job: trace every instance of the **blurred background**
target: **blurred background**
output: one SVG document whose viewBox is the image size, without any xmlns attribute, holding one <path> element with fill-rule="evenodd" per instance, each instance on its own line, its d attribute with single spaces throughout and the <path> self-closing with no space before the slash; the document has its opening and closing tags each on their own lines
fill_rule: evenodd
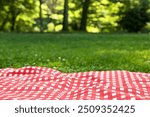
<svg viewBox="0 0 150 117">
<path fill-rule="evenodd" d="M 150 32 L 150 0 L 0 0 L 0 32 L 58 32 L 63 31 L 74 32 L 79 31 L 96 33 L 117 32 L 139 32 L 146 33 Z"/>
</svg>

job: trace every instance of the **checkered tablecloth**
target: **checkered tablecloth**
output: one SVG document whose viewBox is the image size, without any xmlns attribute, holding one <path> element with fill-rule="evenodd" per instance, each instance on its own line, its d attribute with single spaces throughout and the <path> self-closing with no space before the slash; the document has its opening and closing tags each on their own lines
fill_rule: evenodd
<svg viewBox="0 0 150 117">
<path fill-rule="evenodd" d="M 125 71 L 92 71 L 88 72 L 70 73 L 62 73 L 56 70 L 50 68 L 36 67 L 24 67 L 22 68 L 16 69 L 10 68 L 0 69 L 0 100 L 36 100 L 34 99 L 43 100 L 132 100 L 130 99 L 137 100 L 150 100 L 150 74 L 148 73 L 133 72 Z"/>
</svg>

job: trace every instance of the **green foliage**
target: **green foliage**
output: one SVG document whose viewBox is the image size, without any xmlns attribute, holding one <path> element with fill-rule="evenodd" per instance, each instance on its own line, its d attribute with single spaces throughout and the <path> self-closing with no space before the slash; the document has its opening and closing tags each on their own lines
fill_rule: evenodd
<svg viewBox="0 0 150 117">
<path fill-rule="evenodd" d="M 82 0 L 78 1 L 74 0 L 70 0 L 69 5 L 69 20 L 70 30 L 77 31 L 79 30 L 80 26 L 82 9 Z"/>
<path fill-rule="evenodd" d="M 92 29 L 91 31 L 90 27 L 96 27 L 98 32 L 112 32 L 116 31 L 118 26 L 117 22 L 119 19 L 118 13 L 123 6 L 123 4 L 119 2 L 114 3 L 109 1 L 110 0 L 96 0 L 95 3 L 94 1 L 90 7 L 90 10 L 88 22 L 89 29 L 88 29 L 91 33 Z"/>
<path fill-rule="evenodd" d="M 0 23 L 0 28 L 1 26 L 0 30 L 7 31 L 21 31 L 25 32 L 27 31 L 31 31 L 33 21 L 30 19 L 34 17 L 35 0 L 2 0 L 1 3 L 1 5 L 0 10 L 1 8 L 0 15 L 1 16 Z"/>
<path fill-rule="evenodd" d="M 150 21 L 150 17 L 149 16 L 150 14 L 147 12 L 149 8 L 149 2 L 146 0 L 141 0 L 139 4 L 132 8 L 132 7 L 126 10 L 125 14 L 122 18 L 119 23 L 120 23 L 121 26 L 129 32 L 137 32 L 141 30 L 146 24 L 146 23 Z"/>
<path fill-rule="evenodd" d="M 63 19 L 63 1 L 61 0 L 43 0 L 43 16 L 44 22 L 43 20 L 44 24 L 45 32 L 49 31 L 51 32 L 55 32 L 56 30 L 56 32 L 61 30 Z"/>
<path fill-rule="evenodd" d="M 133 29 L 137 32 L 141 30 L 144 26 L 147 27 L 143 30 L 150 30 L 150 28 L 148 29 L 150 21 L 148 19 L 148 10 L 150 14 L 150 12 L 149 3 L 145 3 L 148 1 L 150 2 L 150 0 L 91 0 L 90 5 L 88 11 L 88 15 L 87 24 L 86 28 L 88 32 L 113 32 L 117 31 L 121 29 L 124 31 L 125 30 L 132 32 L 134 32 L 130 30 Z M 21 32 L 39 32 L 40 30 L 39 6 L 39 0 L 0 0 L 0 31 L 4 31 L 8 32 L 12 31 Z M 55 32 L 60 31 L 62 30 L 63 16 L 63 8 L 64 0 L 42 0 L 42 26 L 43 32 Z M 81 18 L 84 0 L 68 0 L 69 4 L 69 31 L 79 31 L 79 30 L 81 26 Z M 127 28 L 131 28 L 131 29 L 127 29 Z"/>
<path fill-rule="evenodd" d="M 72 34 L 66 33 L 36 34 L 27 33 L 25 34 L 19 33 L 21 34 L 11 33 L 0 33 L 0 43 L 1 47 L 0 52 L 0 68 L 8 67 L 12 67 L 35 66 L 41 66 L 53 68 L 60 70 L 64 72 L 73 72 L 97 70 L 128 70 L 133 71 L 150 72 L 150 35 L 148 34 L 102 34 L 74 33 L 70 33 Z"/>
</svg>

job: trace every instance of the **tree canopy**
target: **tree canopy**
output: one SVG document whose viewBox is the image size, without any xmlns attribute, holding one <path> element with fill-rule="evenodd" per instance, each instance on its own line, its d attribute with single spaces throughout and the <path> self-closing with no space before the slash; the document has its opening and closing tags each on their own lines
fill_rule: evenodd
<svg viewBox="0 0 150 117">
<path fill-rule="evenodd" d="M 62 30 L 69 31 L 78 31 L 99 32 L 112 32 L 121 31 L 136 32 L 143 31 L 150 32 L 150 0 L 77 0 L 21 0 L 0 0 L 0 5 L 1 3 L 0 10 L 0 31 L 14 32 L 57 32 Z"/>
</svg>

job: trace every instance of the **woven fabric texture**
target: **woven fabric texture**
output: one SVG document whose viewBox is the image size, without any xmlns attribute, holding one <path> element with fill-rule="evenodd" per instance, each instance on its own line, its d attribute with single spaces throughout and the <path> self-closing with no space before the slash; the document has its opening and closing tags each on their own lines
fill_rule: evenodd
<svg viewBox="0 0 150 117">
<path fill-rule="evenodd" d="M 117 70 L 119 71 L 92 71 L 88 72 L 70 73 L 62 73 L 56 70 L 50 68 L 38 67 L 32 67 L 28 66 L 30 67 L 25 67 L 16 69 L 10 68 L 0 69 L 0 100 L 150 100 L 150 74 L 148 73 L 135 72 L 123 71 Z"/>
</svg>

